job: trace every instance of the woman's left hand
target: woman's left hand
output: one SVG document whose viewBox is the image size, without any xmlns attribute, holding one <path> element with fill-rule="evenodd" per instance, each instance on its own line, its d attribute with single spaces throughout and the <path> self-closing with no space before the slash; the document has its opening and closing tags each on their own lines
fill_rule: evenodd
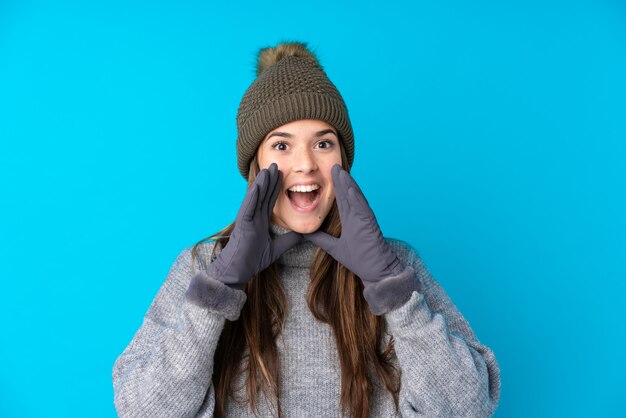
<svg viewBox="0 0 626 418">
<path fill-rule="evenodd" d="M 400 274 L 403 270 L 400 260 L 391 250 L 385 241 L 374 214 L 361 190 L 349 173 L 338 164 L 334 164 L 331 171 L 342 228 L 341 236 L 336 238 L 321 231 L 316 231 L 302 236 L 323 249 L 339 262 L 362 279 L 365 285 L 378 282 L 386 277 Z"/>
</svg>

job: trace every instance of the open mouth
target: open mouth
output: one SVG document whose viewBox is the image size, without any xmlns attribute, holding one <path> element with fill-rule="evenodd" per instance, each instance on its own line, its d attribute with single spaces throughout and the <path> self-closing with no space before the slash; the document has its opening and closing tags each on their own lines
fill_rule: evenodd
<svg viewBox="0 0 626 418">
<path fill-rule="evenodd" d="M 315 208 L 319 202 L 319 198 L 321 194 L 321 188 L 308 192 L 294 192 L 287 190 L 286 193 L 289 200 L 293 206 L 299 209 L 307 210 L 311 210 Z"/>
</svg>

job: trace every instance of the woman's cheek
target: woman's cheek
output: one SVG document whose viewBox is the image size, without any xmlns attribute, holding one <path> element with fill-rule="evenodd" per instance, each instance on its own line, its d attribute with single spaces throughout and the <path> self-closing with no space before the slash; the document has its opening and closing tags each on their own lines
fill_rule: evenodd
<svg viewBox="0 0 626 418">
<path fill-rule="evenodd" d="M 336 197 L 335 194 L 334 188 L 331 188 L 329 191 L 328 198 L 328 202 L 332 203 Z"/>
</svg>

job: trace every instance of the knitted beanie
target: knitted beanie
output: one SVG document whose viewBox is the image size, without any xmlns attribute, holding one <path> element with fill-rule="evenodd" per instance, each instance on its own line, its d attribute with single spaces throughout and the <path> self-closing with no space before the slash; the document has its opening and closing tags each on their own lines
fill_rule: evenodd
<svg viewBox="0 0 626 418">
<path fill-rule="evenodd" d="M 279 44 L 272 48 L 262 48 L 258 53 L 257 77 L 244 94 L 238 109 L 237 120 L 238 137 L 236 144 L 239 171 L 247 181 L 250 162 L 256 152 L 258 147 L 267 134 L 276 128 L 292 121 L 304 119 L 318 119 L 327 122 L 337 130 L 348 159 L 348 167 L 352 166 L 354 155 L 354 145 L 353 134 L 347 108 L 342 97 L 334 84 L 330 81 L 315 55 L 307 48 L 306 43 L 293 42 Z"/>
</svg>

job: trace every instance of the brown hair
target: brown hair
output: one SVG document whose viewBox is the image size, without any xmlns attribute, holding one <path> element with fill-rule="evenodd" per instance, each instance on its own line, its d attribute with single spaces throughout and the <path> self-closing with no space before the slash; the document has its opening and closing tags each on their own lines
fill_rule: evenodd
<svg viewBox="0 0 626 418">
<path fill-rule="evenodd" d="M 314 256 L 311 268 L 311 279 L 307 294 L 307 301 L 309 308 L 316 319 L 330 325 L 334 334 L 341 370 L 341 408 L 354 418 L 364 418 L 370 415 L 370 399 L 373 392 L 373 379 L 380 378 L 391 393 L 397 410 L 400 385 L 400 372 L 394 365 L 395 354 L 393 338 L 389 339 L 386 347 L 382 350 L 382 342 L 385 335 L 385 321 L 370 311 L 362 294 L 363 286 L 360 279 L 319 247 Z M 253 276 L 244 289 L 247 295 L 247 300 L 238 319 L 232 322 L 227 321 L 221 334 L 214 359 L 213 381 L 216 398 L 214 416 L 219 418 L 224 417 L 227 397 L 234 396 L 233 385 L 238 374 L 247 371 L 246 394 L 252 410 L 258 416 L 257 395 L 262 394 L 275 409 L 275 416 L 282 417 L 280 402 L 280 367 L 276 339 L 281 333 L 285 315 L 286 296 L 282 287 L 276 267 L 273 263 L 266 269 Z M 338 238 L 342 232 L 336 200 L 319 229 Z M 192 251 L 192 260 L 196 253 L 197 246 L 208 240 L 216 240 L 213 256 L 218 245 L 224 248 L 234 227 L 234 222 L 217 233 L 196 243 Z M 250 164 L 248 183 L 249 188 L 260 170 L 255 154 Z M 341 145 L 343 167 L 347 160 Z M 244 359 L 244 351 L 247 346 L 249 354 Z"/>
</svg>

